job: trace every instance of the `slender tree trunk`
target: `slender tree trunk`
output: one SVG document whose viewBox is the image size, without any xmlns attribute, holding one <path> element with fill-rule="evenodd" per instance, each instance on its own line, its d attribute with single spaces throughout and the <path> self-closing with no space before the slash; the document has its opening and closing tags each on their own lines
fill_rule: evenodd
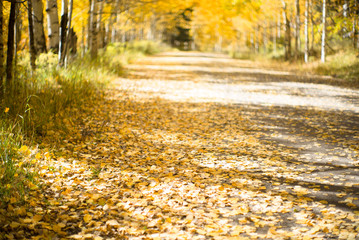
<svg viewBox="0 0 359 240">
<path fill-rule="evenodd" d="M 37 54 L 43 53 L 47 51 L 46 46 L 46 42 L 44 28 L 44 27 L 43 5 L 42 0 L 30 0 L 32 1 L 33 9 L 33 20 L 34 28 L 35 46 Z"/>
<path fill-rule="evenodd" d="M 352 28 L 353 38 L 353 48 L 356 49 L 357 49 L 358 45 L 357 39 L 358 37 L 357 25 L 358 17 L 358 12 L 359 12 L 357 8 L 358 7 L 357 2 L 357 0 L 355 0 L 354 6 L 355 12 L 353 18 Z"/>
<path fill-rule="evenodd" d="M 311 45 L 310 49 L 313 50 L 314 50 L 315 35 L 314 34 L 314 21 L 313 6 L 313 0 L 309 0 L 310 9 L 310 13 L 311 27 Z"/>
<path fill-rule="evenodd" d="M 91 57 L 96 59 L 98 50 L 97 35 L 97 0 L 93 0 L 91 1 L 91 5 L 90 16 L 91 14 L 90 23 L 90 29 L 89 33 L 90 37 L 90 47 Z"/>
<path fill-rule="evenodd" d="M 14 65 L 16 68 L 17 64 L 17 58 L 18 46 L 21 39 L 21 32 L 22 20 L 20 14 L 20 6 L 21 5 L 17 4 L 16 9 L 16 14 L 15 31 L 15 44 L 14 55 L 15 53 L 14 60 Z"/>
<path fill-rule="evenodd" d="M 60 64 L 61 66 L 64 62 L 65 64 L 65 68 L 67 63 L 68 57 L 69 45 L 71 40 L 71 36 L 70 34 L 72 21 L 73 5 L 73 0 L 70 0 L 69 6 L 68 17 L 67 29 L 65 45 L 64 50 L 64 52 L 62 56 L 62 61 L 61 59 Z"/>
<path fill-rule="evenodd" d="M 327 12 L 326 5 L 326 0 L 323 0 L 322 18 L 322 25 L 323 29 L 322 30 L 322 36 L 321 53 L 321 62 L 323 62 L 324 63 L 326 59 L 326 10 Z"/>
<path fill-rule="evenodd" d="M 33 25 L 32 8 L 32 1 L 27 1 L 28 5 L 28 21 L 29 39 L 29 45 L 30 59 L 30 63 L 32 71 L 33 73 L 36 69 L 36 50 L 34 40 L 34 29 Z"/>
<path fill-rule="evenodd" d="M 343 17 L 346 18 L 349 16 L 349 4 L 348 0 L 344 0 L 343 9 Z"/>
<path fill-rule="evenodd" d="M 297 58 L 300 50 L 300 9 L 299 0 L 295 0 L 296 11 L 295 24 L 295 53 Z"/>
<path fill-rule="evenodd" d="M 66 33 L 67 33 L 66 29 L 68 21 L 68 0 L 62 0 L 61 20 L 60 27 L 60 33 L 59 52 L 59 64 L 61 64 L 63 59 L 63 57 L 66 41 Z"/>
<path fill-rule="evenodd" d="M 277 36 L 280 40 L 281 36 L 281 16 L 282 15 L 278 14 L 277 27 Z"/>
<path fill-rule="evenodd" d="M 275 24 L 274 23 L 273 30 L 273 50 L 276 54 L 277 50 L 277 30 L 278 30 Z"/>
<path fill-rule="evenodd" d="M 264 52 L 267 52 L 267 45 L 268 41 L 267 36 L 267 23 L 264 23 L 263 30 L 263 48 Z"/>
<path fill-rule="evenodd" d="M 8 90 L 12 88 L 13 82 L 13 64 L 14 50 L 15 40 L 14 36 L 15 31 L 16 11 L 16 5 L 17 5 L 16 1 L 12 1 L 11 4 L 10 9 L 10 13 L 8 25 L 8 34 L 7 49 L 7 53 L 6 74 L 6 78 L 5 89 Z"/>
<path fill-rule="evenodd" d="M 310 0 L 305 0 L 305 48 L 304 57 L 305 63 L 308 63 L 309 61 L 309 43 L 308 26 L 308 17 L 309 5 L 308 1 Z"/>
<path fill-rule="evenodd" d="M 59 51 L 59 26 L 58 9 L 57 0 L 47 0 L 47 9 L 46 9 L 48 20 L 48 33 L 50 48 L 50 50 L 56 53 Z"/>
<path fill-rule="evenodd" d="M 285 1 L 283 0 L 282 0 L 283 8 L 283 14 L 285 30 L 285 38 L 284 42 L 285 52 L 285 59 L 288 60 L 291 56 L 291 30 L 290 23 L 287 16 L 287 6 Z"/>
<path fill-rule="evenodd" d="M 260 44 L 259 39 L 260 26 L 258 25 L 257 24 L 256 33 L 256 37 L 255 48 L 255 52 L 258 53 L 259 53 L 259 48 Z"/>
<path fill-rule="evenodd" d="M 98 13 L 97 24 L 98 43 L 99 48 L 103 48 L 104 47 L 103 36 L 103 24 L 102 19 L 103 15 L 104 1 L 99 1 Z"/>
<path fill-rule="evenodd" d="M 90 44 L 92 40 L 91 39 L 91 20 L 92 14 L 91 10 L 92 2 L 93 1 L 95 0 L 89 0 L 89 7 L 87 23 L 87 39 L 86 37 L 87 42 L 86 46 L 86 50 L 87 52 L 90 48 Z"/>
<path fill-rule="evenodd" d="M 115 42 L 117 39 L 117 34 L 118 18 L 118 12 L 120 5 L 120 0 L 116 0 L 115 5 L 112 11 L 113 11 L 112 16 L 112 21 L 111 38 L 111 42 Z"/>
<path fill-rule="evenodd" d="M 4 89 L 3 85 L 3 81 L 4 61 L 4 29 L 3 24 L 4 26 L 3 9 L 3 0 L 0 0 L 0 96 L 4 95 L 3 94 Z M 1 96 L 0 98 L 1 100 Z"/>
<path fill-rule="evenodd" d="M 85 42 L 85 33 L 86 35 L 85 26 L 83 22 L 82 31 L 82 32 L 81 46 L 82 46 L 81 52 L 81 56 L 84 57 L 86 51 Z"/>
</svg>

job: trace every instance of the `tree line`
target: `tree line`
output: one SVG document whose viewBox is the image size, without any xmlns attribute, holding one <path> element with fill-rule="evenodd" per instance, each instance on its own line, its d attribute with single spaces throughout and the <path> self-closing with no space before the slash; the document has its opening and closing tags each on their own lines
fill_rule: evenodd
<svg viewBox="0 0 359 240">
<path fill-rule="evenodd" d="M 98 50 L 113 42 L 124 42 L 143 39 L 152 40 L 163 39 L 174 31 L 176 23 L 176 17 L 182 9 L 187 8 L 187 3 L 176 3 L 176 1 L 152 0 L 92 0 L 84 1 L 62 0 L 0 0 L 0 85 L 0 90 L 2 94 L 6 89 L 10 89 L 14 79 L 14 68 L 16 64 L 17 52 L 26 50 L 30 56 L 30 63 L 32 71 L 36 71 L 36 60 L 41 53 L 52 52 L 57 54 L 59 67 L 65 66 L 70 58 L 79 51 L 83 54 L 88 53 L 93 58 L 97 58 Z"/>
<path fill-rule="evenodd" d="M 328 53 L 336 51 L 335 46 L 339 46 L 343 49 L 358 49 L 359 44 L 358 31 L 359 0 L 263 0 L 259 1 L 249 0 L 185 0 L 181 1 L 171 0 L 91 0 L 85 1 L 61 0 L 0 0 L 0 88 L 1 94 L 13 84 L 14 72 L 19 51 L 29 52 L 32 72 L 36 71 L 36 60 L 39 55 L 50 51 L 57 54 L 59 67 L 66 66 L 71 56 L 88 53 L 92 58 L 96 58 L 98 50 L 113 42 L 124 42 L 143 39 L 167 41 L 174 44 L 184 38 L 187 49 L 223 51 L 242 51 L 248 49 L 253 52 L 282 52 L 285 59 L 302 59 L 307 63 L 311 56 L 319 58 L 324 62 Z M 174 35 L 188 34 L 182 38 L 174 38 Z"/>
</svg>

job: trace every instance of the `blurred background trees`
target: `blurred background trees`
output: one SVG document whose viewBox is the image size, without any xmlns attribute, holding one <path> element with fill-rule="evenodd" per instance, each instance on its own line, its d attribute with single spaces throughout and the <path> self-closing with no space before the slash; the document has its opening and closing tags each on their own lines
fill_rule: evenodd
<svg viewBox="0 0 359 240">
<path fill-rule="evenodd" d="M 195 50 L 227 52 L 233 53 L 246 52 L 271 54 L 287 60 L 293 59 L 308 62 L 314 59 L 321 59 L 324 63 L 327 54 L 346 49 L 357 50 L 359 45 L 358 30 L 358 17 L 359 7 L 358 0 L 263 0 L 259 1 L 249 0 L 139 0 L 90 0 L 86 1 L 52 0 L 32 0 L 26 1 L 0 0 L 0 49 L 1 93 L 5 90 L 7 85 L 11 85 L 18 53 L 29 52 L 32 69 L 35 69 L 36 59 L 42 54 L 50 51 L 58 55 L 59 66 L 63 66 L 71 55 L 90 53 L 91 57 L 96 58 L 99 49 L 105 48 L 109 44 L 116 42 L 126 43 L 137 40 L 162 41 L 183 50 Z"/>
</svg>

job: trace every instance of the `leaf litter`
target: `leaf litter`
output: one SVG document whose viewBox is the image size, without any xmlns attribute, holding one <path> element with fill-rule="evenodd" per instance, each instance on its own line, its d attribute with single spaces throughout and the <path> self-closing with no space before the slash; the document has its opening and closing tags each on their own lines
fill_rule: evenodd
<svg viewBox="0 0 359 240">
<path fill-rule="evenodd" d="M 41 158 L 39 177 L 41 185 L 32 189 L 24 204 L 9 198 L 6 208 L 1 210 L 0 223 L 3 239 L 232 239 L 321 239 L 326 238 L 357 239 L 359 230 L 358 191 L 358 168 L 340 160 L 340 154 L 355 163 L 358 159 L 358 129 L 344 123 L 340 114 L 317 109 L 289 108 L 270 106 L 252 106 L 206 102 L 197 103 L 172 101 L 156 97 L 142 97 L 131 90 L 112 89 L 107 94 L 107 98 L 95 106 L 88 106 L 88 111 L 79 112 L 75 119 L 66 122 L 73 130 L 71 134 L 57 141 L 53 138 L 44 139 L 45 145 L 55 145 L 56 152 Z M 161 74 L 156 69 L 147 73 L 154 78 Z M 350 113 L 342 113 L 349 119 L 355 119 Z M 30 151 L 25 147 L 20 151 Z"/>
</svg>

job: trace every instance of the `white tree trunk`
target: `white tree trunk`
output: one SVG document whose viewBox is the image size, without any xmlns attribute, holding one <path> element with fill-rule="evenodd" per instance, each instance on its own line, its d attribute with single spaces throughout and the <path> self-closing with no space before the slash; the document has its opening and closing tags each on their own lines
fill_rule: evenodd
<svg viewBox="0 0 359 240">
<path fill-rule="evenodd" d="M 296 55 L 298 55 L 298 53 L 300 50 L 300 9 L 299 0 L 295 0 L 296 14 L 295 20 L 296 18 L 295 25 L 295 47 Z"/>
<path fill-rule="evenodd" d="M 68 0 L 62 0 L 61 18 L 60 31 L 59 51 L 59 64 L 62 61 L 65 47 L 66 39 L 66 35 L 67 31 L 66 30 L 68 19 Z"/>
<path fill-rule="evenodd" d="M 274 25 L 273 30 L 273 52 L 275 52 L 276 54 L 277 50 L 277 32 L 278 28 L 277 30 L 276 25 Z"/>
<path fill-rule="evenodd" d="M 308 25 L 308 21 L 309 13 L 308 15 L 309 9 L 309 5 L 308 1 L 310 0 L 305 0 L 305 50 L 304 57 L 305 63 L 308 63 L 309 61 L 309 42 Z"/>
<path fill-rule="evenodd" d="M 47 9 L 46 9 L 48 21 L 48 33 L 50 48 L 53 52 L 57 53 L 59 48 L 59 26 L 58 11 L 57 0 L 47 0 Z"/>
<path fill-rule="evenodd" d="M 321 62 L 323 62 L 324 63 L 326 59 L 326 26 L 326 0 L 323 0 L 322 18 L 322 23 L 323 27 L 322 32 L 322 36 L 321 53 Z"/>
<path fill-rule="evenodd" d="M 44 27 L 43 5 L 42 0 L 32 0 L 33 12 L 34 35 L 35 46 L 37 54 L 41 53 L 46 52 L 46 42 L 44 28 Z"/>
<path fill-rule="evenodd" d="M 103 36 L 103 24 L 102 19 L 103 15 L 104 1 L 99 1 L 98 4 L 99 5 L 98 9 L 97 30 L 97 35 L 98 35 L 97 39 L 99 48 L 103 48 L 104 47 Z"/>
<path fill-rule="evenodd" d="M 277 37 L 280 38 L 281 38 L 281 16 L 282 15 L 278 14 L 278 18 L 277 22 L 278 20 L 277 25 Z"/>
<path fill-rule="evenodd" d="M 113 10 L 114 12 L 114 17 L 113 24 L 112 28 L 111 41 L 114 42 L 117 40 L 118 31 L 117 27 L 118 29 L 118 22 L 119 20 L 118 13 L 120 6 L 120 0 L 116 0 L 115 7 Z"/>
<path fill-rule="evenodd" d="M 73 6 L 73 0 L 70 0 L 69 5 L 68 14 L 68 18 L 66 38 L 65 47 L 63 56 L 63 60 L 65 63 L 65 67 L 66 67 L 68 60 L 69 45 L 71 40 L 72 40 L 70 34 L 72 22 Z"/>
<path fill-rule="evenodd" d="M 346 18 L 349 16 L 349 4 L 348 0 L 345 0 L 343 6 L 343 17 Z"/>
<path fill-rule="evenodd" d="M 314 33 L 314 21 L 313 6 L 313 0 L 309 0 L 310 15 L 311 25 L 311 42 L 310 49 L 314 49 L 315 36 Z"/>
</svg>

